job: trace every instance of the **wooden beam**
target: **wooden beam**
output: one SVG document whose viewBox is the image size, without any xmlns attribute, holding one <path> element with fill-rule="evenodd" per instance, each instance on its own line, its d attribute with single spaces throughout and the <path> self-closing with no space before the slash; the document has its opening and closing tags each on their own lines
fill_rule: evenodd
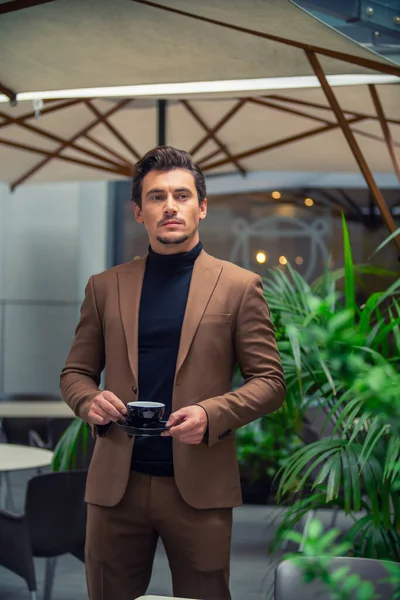
<svg viewBox="0 0 400 600">
<path fill-rule="evenodd" d="M 400 163 L 399 158 L 396 152 L 395 145 L 392 135 L 387 122 L 381 102 L 376 87 L 373 85 L 369 85 L 369 89 L 382 130 L 392 162 L 394 170 L 396 174 L 398 180 L 400 183 Z"/>
<path fill-rule="evenodd" d="M 308 101 L 300 100 L 296 98 L 282 96 L 275 94 L 268 94 L 267 96 L 263 96 L 264 98 L 277 100 L 300 105 L 307 107 L 315 108 L 332 112 L 331 107 L 323 104 Z M 361 113 L 357 111 L 342 109 L 345 114 L 353 116 L 358 116 L 362 117 L 366 119 L 378 120 L 378 116 L 365 113 Z M 400 126 L 400 120 L 392 119 L 391 118 L 386 121 Z"/>
<path fill-rule="evenodd" d="M 197 162 L 199 166 L 200 166 L 212 158 L 213 158 L 218 155 L 221 154 L 222 150 L 219 148 L 198 160 Z"/>
<path fill-rule="evenodd" d="M 374 140 L 374 141 L 378 141 L 382 143 L 385 143 L 385 139 L 381 137 L 371 133 L 360 130 L 357 128 L 352 128 L 352 131 L 358 135 L 362 137 L 368 138 Z M 400 148 L 400 143 L 393 140 L 393 145 Z"/>
<path fill-rule="evenodd" d="M 51 159 L 55 158 L 64 161 L 87 167 L 103 171 L 127 176 L 131 176 L 131 172 L 125 168 L 113 169 L 109 167 L 63 155 L 58 155 L 56 156 L 51 152 L 38 147 L 17 142 L 2 138 L 0 138 L 0 145 L 4 145 L 10 147 L 28 152 L 45 156 Z M 19 183 L 16 183 L 11 186 L 13 191 Z M 38 170 L 35 165 L 32 169 Z"/>
<path fill-rule="evenodd" d="M 314 53 L 306 51 L 306 55 L 319 81 L 323 91 L 334 113 L 346 139 L 365 179 L 373 197 L 391 234 L 396 230 L 396 226 L 393 217 L 377 184 L 353 133 L 332 89 L 327 80 L 318 59 Z M 399 251 L 400 249 L 400 235 L 395 238 L 395 241 Z"/>
<path fill-rule="evenodd" d="M 46 106 L 41 110 L 40 115 L 42 116 L 46 114 L 60 110 L 76 104 L 82 103 L 82 99 L 73 99 L 60 104 L 47 107 Z M 7 115 L 9 122 L 0 124 L 0 128 L 9 125 L 10 123 L 14 124 L 18 124 L 22 123 L 27 120 L 31 119 L 35 117 L 35 111 L 31 111 L 17 117 L 11 117 Z"/>
<path fill-rule="evenodd" d="M 126 139 L 107 119 L 107 115 L 102 115 L 98 109 L 92 104 L 90 100 L 87 100 L 85 103 L 88 107 L 97 117 L 99 121 L 103 123 L 120 142 L 121 144 L 125 146 L 134 157 L 138 160 L 140 159 L 140 154 Z M 128 99 L 129 103 L 133 99 Z"/>
<path fill-rule="evenodd" d="M 326 124 L 332 123 L 331 121 L 312 115 L 306 113 L 298 110 L 286 107 L 264 99 L 251 98 L 249 101 L 255 104 L 275 109 L 276 110 L 303 117 L 312 120 Z"/>
<path fill-rule="evenodd" d="M 57 106 L 45 106 L 40 112 L 41 117 L 46 114 L 67 108 L 76 104 L 81 104 L 82 100 L 79 98 L 75 100 L 69 100 L 66 102 L 62 102 L 61 104 L 57 104 Z M 35 117 L 35 111 L 29 111 L 29 112 L 19 116 L 20 117 L 11 117 L 7 115 L 9 119 L 13 119 L 11 122 L 17 125 Z M 10 123 L 1 123 L 0 128 L 5 126 Z"/>
<path fill-rule="evenodd" d="M 207 133 L 211 135 L 211 137 L 221 150 L 226 154 L 228 158 L 234 165 L 239 171 L 243 175 L 247 174 L 245 170 L 240 164 L 232 155 L 227 147 L 220 139 L 215 133 L 210 134 L 210 129 L 207 125 L 202 118 L 187 100 L 181 100 L 180 102 Z"/>
<path fill-rule="evenodd" d="M 218 122 L 214 127 L 210 128 L 207 134 L 198 142 L 193 146 L 189 152 L 189 154 L 193 155 L 200 150 L 208 140 L 222 128 L 239 110 L 248 100 L 244 98 L 238 101 Z"/>
<path fill-rule="evenodd" d="M 270 150 L 291 143 L 339 128 L 339 124 L 335 123 L 330 123 L 332 124 L 325 125 L 294 135 L 248 150 L 235 155 L 234 158 L 238 160 L 250 157 L 256 154 Z M 222 159 L 210 164 L 207 164 L 201 169 L 208 170 L 228 164 L 231 161 L 227 159 Z M 349 121 L 349 123 L 356 122 L 363 120 L 363 117 L 355 117 Z"/>
<path fill-rule="evenodd" d="M 263 99 L 253 98 L 252 97 L 249 101 L 260 105 L 264 105 L 293 114 L 314 120 L 324 123 L 330 123 L 331 121 L 312 115 L 293 109 L 288 108 L 275 103 L 271 103 L 269 99 L 267 101 L 264 96 Z M 359 135 L 366 138 L 385 143 L 385 139 L 381 137 L 362 130 L 357 129 L 353 127 L 352 130 Z M 354 116 L 359 116 L 365 118 L 369 118 L 368 115 L 364 115 L 359 113 L 350 113 L 350 111 L 343 111 Z M 393 141 L 394 146 L 400 147 L 400 143 Z M 331 112 L 331 107 L 323 107 L 325 108 Z M 286 98 L 282 98 L 275 96 L 275 97 L 283 100 Z"/>
<path fill-rule="evenodd" d="M 131 167 L 131 163 L 121 154 L 120 154 L 113 149 L 98 140 L 91 135 L 86 133 L 83 137 L 92 143 L 110 154 L 119 160 L 119 162 Z"/>
<path fill-rule="evenodd" d="M 31 132 L 51 140 L 60 144 L 66 143 L 66 140 L 62 138 L 43 129 L 25 122 L 20 122 L 18 126 Z M 110 164 L 114 166 L 119 167 L 120 163 L 110 159 L 98 153 L 85 148 L 76 143 L 72 142 L 73 143 L 68 143 L 68 147 L 96 159 Z M 8 115 L 0 111 L 0 116 L 6 118 Z"/>
<path fill-rule="evenodd" d="M 56 1 L 54 0 L 14 0 L 0 4 L 0 14 L 4 14 L 36 6 Z"/>
<path fill-rule="evenodd" d="M 309 52 L 313 52 L 352 64 L 356 64 L 361 66 L 400 77 L 400 67 L 395 65 L 386 64 L 372 59 L 363 58 L 349 54 L 337 51 L 287 38 L 239 26 L 213 19 L 189 12 L 162 5 L 158 3 L 147 0 L 129 0 L 132 2 L 145 5 L 176 14 L 239 32 L 284 44 L 290 46 L 299 48 Z"/>
<path fill-rule="evenodd" d="M 92 121 L 84 128 L 72 136 L 69 140 L 65 140 L 56 150 L 50 153 L 46 153 L 46 157 L 17 180 L 11 184 L 11 189 L 13 190 L 22 183 L 55 158 L 60 158 L 64 160 L 69 160 L 72 162 L 77 162 L 79 164 L 84 165 L 85 161 L 74 159 L 71 161 L 70 157 L 60 156 L 61 152 L 66 148 L 67 148 L 77 139 L 85 134 L 99 124 L 103 120 L 99 117 Z M 125 99 L 119 102 L 100 117 L 105 117 L 109 116 L 124 106 L 128 102 L 131 100 Z M 109 168 L 98 165 L 93 167 L 94 163 L 90 163 L 88 166 L 102 170 L 116 172 Z"/>
</svg>

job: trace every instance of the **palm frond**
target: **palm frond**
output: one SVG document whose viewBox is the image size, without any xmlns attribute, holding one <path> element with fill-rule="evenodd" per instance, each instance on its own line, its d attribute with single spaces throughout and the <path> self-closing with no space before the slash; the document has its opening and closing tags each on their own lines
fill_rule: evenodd
<svg viewBox="0 0 400 600">
<path fill-rule="evenodd" d="M 343 239 L 344 247 L 344 257 L 345 279 L 345 308 L 352 313 L 355 313 L 356 309 L 355 282 L 354 266 L 353 263 L 351 246 L 348 227 L 343 213 L 342 216 Z"/>
</svg>

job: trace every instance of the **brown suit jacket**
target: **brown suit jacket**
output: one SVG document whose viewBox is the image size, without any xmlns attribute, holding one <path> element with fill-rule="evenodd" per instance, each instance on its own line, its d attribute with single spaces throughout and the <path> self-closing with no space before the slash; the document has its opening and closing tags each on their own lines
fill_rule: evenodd
<svg viewBox="0 0 400 600">
<path fill-rule="evenodd" d="M 208 414 L 209 426 L 207 443 L 189 445 L 173 440 L 173 453 L 176 484 L 184 500 L 193 507 L 202 508 L 234 507 L 242 502 L 234 430 L 281 407 L 285 394 L 285 382 L 267 305 L 264 299 L 260 277 L 231 263 L 216 259 L 202 251 L 195 262 L 183 324 L 177 362 L 172 404 L 174 411 L 187 405 L 200 404 Z M 105 389 L 112 391 L 125 403 L 134 400 L 131 387 L 138 386 L 138 314 L 146 257 L 124 264 L 91 277 L 88 282 L 74 341 L 61 376 L 62 397 L 79 417 L 86 421 L 91 400 L 99 393 L 100 374 L 105 366 Z M 86 500 L 90 503 L 113 507 L 122 499 L 128 482 L 134 439 L 130 439 L 122 429 L 113 423 L 105 436 L 97 437 L 87 479 Z M 231 386 L 234 367 L 238 362 L 246 383 L 232 393 Z"/>
</svg>

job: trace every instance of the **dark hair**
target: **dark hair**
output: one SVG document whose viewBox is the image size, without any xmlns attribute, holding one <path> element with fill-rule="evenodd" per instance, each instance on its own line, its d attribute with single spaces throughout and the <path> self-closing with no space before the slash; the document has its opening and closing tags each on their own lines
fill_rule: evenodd
<svg viewBox="0 0 400 600">
<path fill-rule="evenodd" d="M 132 193 L 132 199 L 141 209 L 142 203 L 142 183 L 145 176 L 152 170 L 167 171 L 178 169 L 184 169 L 192 173 L 197 191 L 199 204 L 201 204 L 206 196 L 206 187 L 204 175 L 198 165 L 194 163 L 189 153 L 169 146 L 159 146 L 147 152 L 134 166 Z"/>
</svg>

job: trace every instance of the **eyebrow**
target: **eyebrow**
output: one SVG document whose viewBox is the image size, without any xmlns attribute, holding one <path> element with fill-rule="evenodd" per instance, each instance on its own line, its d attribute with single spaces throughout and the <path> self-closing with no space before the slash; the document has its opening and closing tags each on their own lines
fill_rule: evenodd
<svg viewBox="0 0 400 600">
<path fill-rule="evenodd" d="M 152 194 L 159 193 L 164 193 L 165 190 L 161 189 L 154 188 L 150 190 L 146 193 L 146 196 L 148 196 Z"/>
<path fill-rule="evenodd" d="M 146 197 L 147 196 L 158 193 L 165 193 L 165 190 L 163 189 L 153 188 L 146 193 Z M 185 192 L 186 192 L 190 194 L 193 192 L 188 188 L 186 187 L 181 187 L 174 190 L 174 193 Z"/>
</svg>

